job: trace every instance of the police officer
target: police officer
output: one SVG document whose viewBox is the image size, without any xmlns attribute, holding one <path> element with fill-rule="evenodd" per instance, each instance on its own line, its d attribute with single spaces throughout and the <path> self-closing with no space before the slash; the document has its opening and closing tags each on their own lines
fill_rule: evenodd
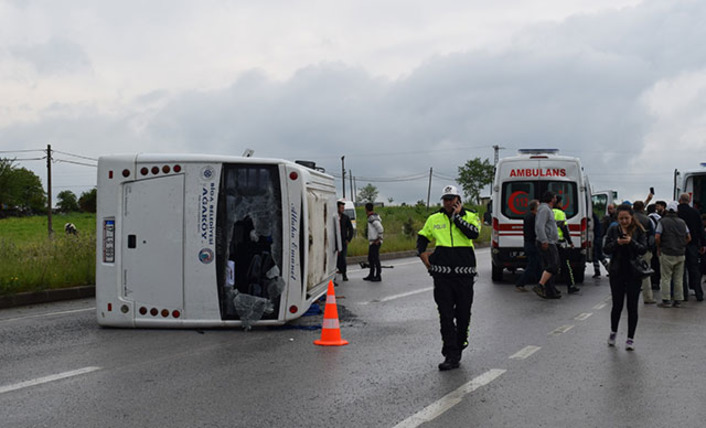
<svg viewBox="0 0 706 428">
<path fill-rule="evenodd" d="M 444 187 L 442 194 L 443 206 L 438 212 L 429 216 L 422 230 L 418 231 L 417 248 L 418 254 L 433 279 L 434 287 L 434 297 L 440 317 L 441 333 L 443 345 L 442 350 L 445 360 L 437 366 L 443 371 L 460 367 L 461 354 L 467 343 L 473 297 L 473 286 L 476 264 L 474 249 L 472 240 L 478 238 L 480 229 L 480 220 L 476 213 L 466 209 L 462 206 L 460 194 L 455 186 L 449 185 Z M 433 254 L 425 250 L 431 240 L 437 242 Z"/>
</svg>

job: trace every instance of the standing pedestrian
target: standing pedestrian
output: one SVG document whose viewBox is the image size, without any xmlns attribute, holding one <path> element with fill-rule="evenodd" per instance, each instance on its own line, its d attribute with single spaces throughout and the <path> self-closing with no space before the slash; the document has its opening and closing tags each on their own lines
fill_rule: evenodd
<svg viewBox="0 0 706 428">
<path fill-rule="evenodd" d="M 556 196 L 554 192 L 550 191 L 546 191 L 541 198 L 541 203 L 538 208 L 535 223 L 535 230 L 537 237 L 536 243 L 538 247 L 543 271 L 538 285 L 532 289 L 539 297 L 550 299 L 559 299 L 561 295 L 554 285 L 555 278 L 558 273 L 559 265 L 559 258 L 557 246 L 558 240 L 558 230 L 552 209 L 556 201 Z"/>
<path fill-rule="evenodd" d="M 683 287 L 683 278 L 686 247 L 691 238 L 688 228 L 685 222 L 677 216 L 678 205 L 676 201 L 672 201 L 667 204 L 667 209 L 656 228 L 655 240 L 660 261 L 661 277 L 661 289 L 662 303 L 657 305 L 662 308 L 679 307 L 684 298 Z M 672 282 L 674 288 L 672 297 Z"/>
<path fill-rule="evenodd" d="M 537 209 L 539 204 L 538 200 L 535 199 L 530 201 L 528 205 L 530 211 L 524 216 L 523 223 L 524 252 L 527 262 L 525 269 L 516 282 L 516 289 L 521 292 L 526 292 L 525 284 L 537 283 L 541 275 L 541 263 L 539 253 L 536 244 L 535 222 Z"/>
<path fill-rule="evenodd" d="M 573 272 L 570 262 L 570 254 L 569 250 L 574 248 L 569 229 L 566 223 L 566 214 L 562 207 L 562 196 L 557 194 L 553 210 L 554 215 L 557 226 L 558 241 L 557 246 L 560 262 L 560 277 L 566 282 L 568 295 L 579 291 L 574 279 Z"/>
<path fill-rule="evenodd" d="M 689 290 L 693 290 L 696 296 L 696 300 L 700 302 L 704 300 L 704 294 L 701 284 L 700 259 L 700 255 L 706 251 L 706 236 L 703 230 L 701 219 L 699 211 L 689 205 L 691 201 L 691 196 L 687 193 L 682 193 L 679 198 L 679 203 L 677 213 L 678 217 L 684 220 L 690 232 L 692 238 L 686 248 L 685 255 L 684 290 L 684 300 L 688 300 Z"/>
<path fill-rule="evenodd" d="M 374 205 L 368 201 L 365 206 L 367 218 L 367 237 L 369 242 L 368 255 L 368 262 L 370 266 L 369 276 L 362 278 L 372 282 L 377 282 L 381 281 L 380 247 L 381 247 L 383 240 L 383 235 L 384 229 L 379 215 L 374 212 Z"/>
<path fill-rule="evenodd" d="M 429 216 L 423 228 L 418 232 L 417 253 L 433 279 L 435 300 L 439 314 L 442 342 L 442 354 L 446 359 L 437 367 L 443 371 L 454 369 L 460 366 L 461 355 L 467 344 L 473 298 L 473 285 L 476 268 L 476 259 L 472 240 L 478 238 L 481 226 L 480 220 L 476 214 L 462 206 L 460 194 L 455 186 L 449 185 L 444 187 L 442 194 L 443 205 L 441 210 Z M 437 244 L 432 255 L 425 250 L 432 239 Z"/>
<path fill-rule="evenodd" d="M 656 242 L 652 250 L 651 268 L 655 271 L 651 277 L 652 291 L 660 290 L 660 284 L 661 274 L 659 258 L 657 254 Z M 662 215 L 659 213 L 662 213 L 666 207 L 666 202 L 662 201 L 658 201 L 655 203 L 647 206 L 647 214 L 653 224 L 655 231 Z"/>
<path fill-rule="evenodd" d="M 638 200 L 633 203 L 634 218 L 641 224 L 646 234 L 646 244 L 647 250 L 641 258 L 649 265 L 651 265 L 652 255 L 653 250 L 655 247 L 655 242 L 654 238 L 655 232 L 655 226 L 651 218 L 646 215 L 644 211 L 644 202 Z M 642 285 L 641 285 L 643 300 L 644 304 L 652 304 L 656 303 L 653 294 L 651 280 L 650 276 L 647 276 L 642 279 Z"/>
<path fill-rule="evenodd" d="M 602 263 L 607 270 L 608 264 L 606 258 L 602 251 L 603 231 L 601 228 L 601 223 L 597 214 L 593 211 L 592 215 L 592 219 L 594 227 L 593 252 L 593 261 L 594 273 L 593 278 L 600 278 L 600 264 Z M 599 282 L 595 282 L 596 285 L 599 285 Z"/>
<path fill-rule="evenodd" d="M 343 281 L 348 281 L 347 272 L 347 261 L 346 263 L 348 245 L 353 238 L 354 234 L 353 226 L 349 216 L 344 213 L 345 205 L 345 201 L 342 199 L 337 202 L 337 207 L 339 219 L 339 224 L 341 235 L 341 248 L 338 253 L 337 266 L 338 271 L 341 273 Z"/>
<path fill-rule="evenodd" d="M 642 279 L 633 268 L 633 262 L 641 257 L 647 250 L 646 235 L 641 225 L 634 216 L 632 208 L 626 204 L 622 204 L 617 209 L 617 216 L 618 224 L 610 227 L 607 232 L 603 251 L 612 256 L 609 271 L 609 279 L 612 298 L 611 321 L 611 330 L 608 341 L 608 346 L 615 346 L 618 327 L 623 307 L 627 299 L 628 323 L 628 328 L 626 344 L 626 350 L 634 351 L 634 337 L 638 320 L 638 303 L 642 283 Z"/>
</svg>

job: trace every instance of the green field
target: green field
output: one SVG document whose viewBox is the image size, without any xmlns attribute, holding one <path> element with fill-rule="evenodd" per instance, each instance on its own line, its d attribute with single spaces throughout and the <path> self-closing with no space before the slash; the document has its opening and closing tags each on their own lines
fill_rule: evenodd
<svg viewBox="0 0 706 428">
<path fill-rule="evenodd" d="M 54 215 L 53 220 L 54 235 L 52 239 L 48 239 L 47 222 L 46 216 L 0 219 L 0 295 L 95 284 L 95 214 L 74 213 L 65 215 Z M 431 208 L 429 212 L 423 207 L 401 206 L 399 207 L 377 207 L 376 212 L 381 216 L 385 231 L 382 252 L 396 252 L 415 249 L 416 237 L 428 215 L 440 207 Z M 357 212 L 357 233 L 349 248 L 348 257 L 367 255 L 368 243 L 365 238 L 366 218 L 363 207 L 358 207 Z M 69 222 L 74 223 L 79 231 L 78 236 L 64 234 L 64 224 Z M 481 244 L 489 242 L 490 228 L 486 226 L 482 230 L 480 239 L 476 241 Z"/>
<path fill-rule="evenodd" d="M 54 238 L 48 239 L 47 216 L 40 216 L 0 219 L 0 295 L 22 292 L 71 287 L 83 285 L 91 285 L 95 283 L 95 214 L 74 213 L 73 214 L 53 216 Z M 64 224 L 69 222 L 74 223 L 79 231 L 78 236 L 71 235 L 67 236 L 64 232 Z"/>
</svg>

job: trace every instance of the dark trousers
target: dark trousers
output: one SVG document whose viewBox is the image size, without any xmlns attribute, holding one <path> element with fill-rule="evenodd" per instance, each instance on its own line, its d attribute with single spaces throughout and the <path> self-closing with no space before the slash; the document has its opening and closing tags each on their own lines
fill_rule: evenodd
<svg viewBox="0 0 706 428">
<path fill-rule="evenodd" d="M 434 276 L 434 297 L 439 313 L 442 341 L 442 355 L 460 358 L 462 350 L 466 347 L 471 316 L 471 308 L 473 301 L 473 276 L 456 277 Z"/>
<path fill-rule="evenodd" d="M 549 244 L 547 249 L 545 250 L 541 248 L 541 244 L 537 241 L 537 246 L 539 251 L 542 264 L 542 269 L 552 274 L 551 278 L 544 284 L 545 294 L 550 297 L 556 295 L 557 291 L 554 285 L 557 276 L 559 272 L 559 258 L 557 246 L 554 244 Z"/>
<path fill-rule="evenodd" d="M 345 276 L 347 271 L 347 264 L 346 260 L 347 256 L 347 245 L 343 245 L 343 249 L 339 251 L 337 259 L 337 268 L 340 273 Z"/>
<path fill-rule="evenodd" d="M 518 279 L 516 286 L 523 286 L 527 284 L 533 284 L 538 282 L 541 276 L 541 264 L 539 251 L 534 242 L 529 242 L 525 241 L 524 246 L 524 251 L 527 258 L 527 264 L 522 274 Z"/>
<path fill-rule="evenodd" d="M 684 278 L 684 288 L 685 298 L 688 294 L 688 289 L 694 290 L 697 299 L 699 300 L 703 299 L 703 292 L 701 284 L 701 276 L 699 260 L 699 250 L 697 246 L 690 244 L 686 246 Z"/>
<path fill-rule="evenodd" d="M 622 310 L 627 296 L 628 326 L 627 338 L 634 338 L 635 331 L 638 321 L 638 304 L 641 291 L 641 279 L 618 271 L 610 273 L 610 283 L 612 299 L 611 320 L 611 331 L 617 332 Z"/>
<path fill-rule="evenodd" d="M 370 270 L 369 277 L 380 277 L 381 275 L 380 251 L 381 244 L 370 244 L 368 252 L 368 262 L 370 266 Z"/>
<path fill-rule="evenodd" d="M 560 261 L 560 276 L 562 280 L 566 283 L 569 288 L 576 285 L 574 278 L 573 271 L 570 264 L 569 255 L 569 250 L 567 246 L 566 248 L 562 242 L 558 246 L 558 250 Z"/>
</svg>

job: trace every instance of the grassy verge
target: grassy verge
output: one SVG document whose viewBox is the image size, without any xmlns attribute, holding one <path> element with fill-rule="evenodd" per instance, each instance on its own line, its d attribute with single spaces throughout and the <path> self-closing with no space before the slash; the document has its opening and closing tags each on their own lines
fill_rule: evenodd
<svg viewBox="0 0 706 428">
<path fill-rule="evenodd" d="M 47 237 L 47 218 L 41 216 L 22 218 L 12 218 L 0 220 L 0 295 L 95 284 L 95 214 L 76 214 L 62 216 L 55 216 L 53 221 L 55 233 L 53 240 Z M 66 222 L 74 223 L 80 232 L 78 236 L 67 236 L 62 229 Z"/>
</svg>

